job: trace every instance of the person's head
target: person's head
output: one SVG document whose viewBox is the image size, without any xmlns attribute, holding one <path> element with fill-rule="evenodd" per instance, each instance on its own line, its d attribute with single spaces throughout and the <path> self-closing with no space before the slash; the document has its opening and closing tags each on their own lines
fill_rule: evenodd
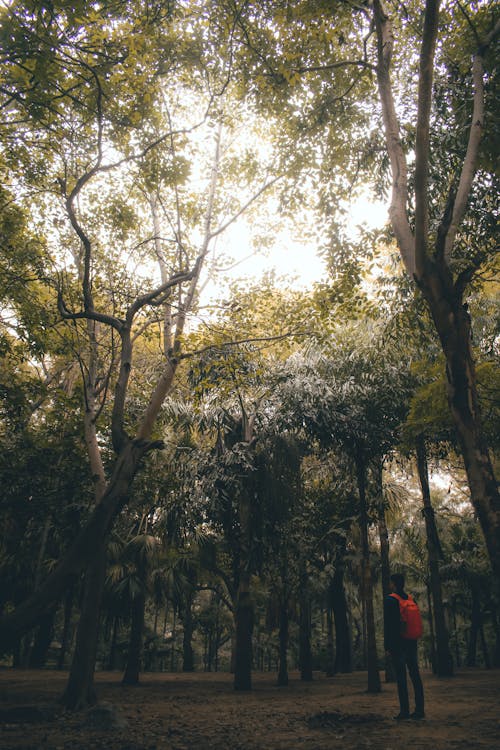
<svg viewBox="0 0 500 750">
<path fill-rule="evenodd" d="M 399 573 L 395 573 L 390 576 L 391 590 L 393 593 L 404 592 L 405 579 L 403 574 Z"/>
</svg>

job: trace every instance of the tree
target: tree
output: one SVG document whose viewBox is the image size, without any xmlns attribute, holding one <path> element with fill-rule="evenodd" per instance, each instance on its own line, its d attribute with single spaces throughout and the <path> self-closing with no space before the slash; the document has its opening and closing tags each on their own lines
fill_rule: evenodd
<svg viewBox="0 0 500 750">
<path fill-rule="evenodd" d="M 95 489 L 95 510 L 57 567 L 34 594 L 1 622 L 2 634 L 6 639 L 29 627 L 62 596 L 71 577 L 86 567 L 88 577 L 77 646 L 65 703 L 74 708 L 94 700 L 91 683 L 97 643 L 98 617 L 104 581 L 106 540 L 116 518 L 127 501 L 133 479 L 145 455 L 163 446 L 154 434 L 156 418 L 173 383 L 179 362 L 187 317 L 197 303 L 198 286 L 205 261 L 217 237 L 271 185 L 266 164 L 256 165 L 248 158 L 248 194 L 240 199 L 217 192 L 223 159 L 233 159 L 229 145 L 223 152 L 222 120 L 230 127 L 231 118 L 222 113 L 226 73 L 206 61 L 196 26 L 186 25 L 177 51 L 187 52 L 190 68 L 177 67 L 178 57 L 165 54 L 161 42 L 180 31 L 186 18 L 160 6 L 144 16 L 142 3 L 96 9 L 83 21 L 64 5 L 51 11 L 42 4 L 32 9 L 21 4 L 13 6 L 2 36 L 8 64 L 2 95 L 10 111 L 3 130 L 11 170 L 29 194 L 42 187 L 47 197 L 41 215 L 51 215 L 72 252 L 73 274 L 62 275 L 57 293 L 59 314 L 73 331 L 84 384 L 84 429 Z M 163 348 L 148 398 L 134 403 L 129 389 L 135 378 L 133 355 L 150 330 L 160 331 Z M 155 284 L 146 272 L 130 285 L 115 282 L 128 276 L 124 265 L 116 272 L 119 257 L 112 245 L 131 241 L 137 263 L 146 259 L 141 248 L 151 245 L 162 261 L 160 281 Z M 200 196 L 184 188 L 188 175 L 186 159 L 193 156 L 185 137 L 194 128 L 193 109 L 209 133 L 197 152 L 209 172 Z M 141 232 L 145 225 L 137 220 L 146 208 L 139 206 L 136 185 L 149 187 L 152 233 Z M 171 241 L 158 237 L 158 194 L 169 207 L 165 221 L 170 221 Z M 104 460 L 98 431 L 105 417 L 115 459 Z M 174 104 L 182 90 L 187 103 L 175 110 L 180 125 L 173 126 Z M 44 158 L 46 170 L 33 169 L 34 160 Z M 220 83 L 218 109 L 211 87 Z M 13 135 L 18 116 L 24 124 L 20 134 Z M 157 40 L 152 49 L 146 41 L 150 32 Z M 100 247 L 109 247 L 109 256 L 100 252 Z M 33 69 L 34 85 L 26 71 Z M 118 186 L 126 190 L 118 196 L 115 192 Z M 163 310 L 162 320 L 158 321 L 157 309 Z"/>
<path fill-rule="evenodd" d="M 446 361 L 449 405 L 467 473 L 472 502 L 480 519 L 496 580 L 500 588 L 500 500 L 484 431 L 471 344 L 471 321 L 465 294 L 474 275 L 487 265 L 496 250 L 492 197 L 497 185 L 494 168 L 495 119 L 498 107 L 496 53 L 500 22 L 488 4 L 462 3 L 440 7 L 439 1 L 428 0 L 422 17 L 420 5 L 400 6 L 378 1 L 369 4 L 313 2 L 294 5 L 271 2 L 247 5 L 237 13 L 233 42 L 238 42 L 249 91 L 266 111 L 287 111 L 281 137 L 290 145 L 287 155 L 296 169 L 307 165 L 309 193 L 317 189 L 316 206 L 336 232 L 342 210 L 334 207 L 364 179 L 370 181 L 378 170 L 384 180 L 388 158 L 392 179 L 390 218 L 405 269 L 426 300 Z M 382 111 L 385 140 L 381 159 L 376 123 L 368 110 L 377 97 Z M 335 261 L 350 261 L 345 247 L 336 253 Z M 420 46 L 419 61 L 415 60 L 414 46 Z M 296 209 L 296 203 L 287 196 L 287 204 Z M 385 192 L 379 179 L 378 191 Z"/>
<path fill-rule="evenodd" d="M 488 241 L 482 251 L 477 250 L 472 257 L 464 256 L 460 226 L 464 220 L 473 190 L 473 182 L 480 165 L 480 142 L 485 123 L 485 76 L 488 72 L 490 84 L 494 81 L 489 64 L 500 27 L 481 7 L 473 18 L 460 6 L 443 11 L 440 18 L 439 2 L 426 1 L 420 49 L 418 81 L 418 108 L 415 141 L 414 188 L 415 213 L 413 229 L 408 211 L 409 191 L 407 159 L 402 143 L 391 76 L 394 35 L 392 22 L 383 4 L 377 0 L 373 4 L 373 17 L 377 38 L 377 79 L 384 120 L 387 152 L 391 163 L 392 176 L 391 221 L 407 272 L 416 282 L 426 299 L 445 355 L 449 404 L 466 469 L 473 503 L 480 519 L 500 594 L 500 500 L 484 433 L 477 389 L 475 366 L 471 348 L 471 320 L 463 297 L 469 281 L 484 261 L 489 250 Z M 472 52 L 471 80 L 466 92 L 472 105 L 466 149 L 458 149 L 447 196 L 438 193 L 439 185 L 430 185 L 430 167 L 432 151 L 432 128 L 433 82 L 436 74 L 442 74 L 448 67 L 436 57 L 440 25 L 455 24 L 455 34 L 468 32 L 468 53 Z M 445 198 L 440 218 L 435 214 L 434 207 L 439 201 L 442 205 Z M 455 56 L 449 75 L 460 66 Z M 488 102 L 494 101 L 494 91 L 488 91 Z M 452 89 L 448 92 L 454 106 Z"/>
</svg>

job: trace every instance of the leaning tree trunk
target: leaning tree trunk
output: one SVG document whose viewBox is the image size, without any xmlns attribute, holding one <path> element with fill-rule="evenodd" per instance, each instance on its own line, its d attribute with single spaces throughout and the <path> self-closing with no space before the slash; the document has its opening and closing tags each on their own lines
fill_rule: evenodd
<svg viewBox="0 0 500 750">
<path fill-rule="evenodd" d="M 61 703 L 70 710 L 79 710 L 96 702 L 96 697 L 93 685 L 93 681 L 98 642 L 100 611 L 105 578 L 106 554 L 106 543 L 102 540 L 93 550 L 94 556 L 87 569 L 81 615 L 78 627 L 76 645 L 69 676 L 65 691 L 61 699 Z"/>
<path fill-rule="evenodd" d="M 417 441 L 416 448 L 418 472 L 421 487 L 426 531 L 426 538 L 430 577 L 430 585 L 433 603 L 436 641 L 436 672 L 439 677 L 451 676 L 453 672 L 453 664 L 449 644 L 449 634 L 446 626 L 442 594 L 441 579 L 439 567 L 439 559 L 441 555 L 441 549 L 430 494 L 427 459 L 424 439 L 421 435 Z"/>
<path fill-rule="evenodd" d="M 381 691 L 381 685 L 378 667 L 378 659 L 376 641 L 376 634 L 373 604 L 373 594 L 372 577 L 368 531 L 368 515 L 366 495 L 366 463 L 363 455 L 359 451 L 356 460 L 356 469 L 359 499 L 359 517 L 362 545 L 362 564 L 361 597 L 364 604 L 366 615 L 366 626 L 367 640 L 366 644 L 368 679 L 368 685 L 367 689 L 369 693 L 377 693 Z"/>
<path fill-rule="evenodd" d="M 96 548 L 105 539 L 114 520 L 127 501 L 131 485 L 136 472 L 145 453 L 158 446 L 158 444 L 140 440 L 130 440 L 124 447 L 116 462 L 113 474 L 102 499 L 95 508 L 86 524 L 71 544 L 60 563 L 31 596 L 18 606 L 14 612 L 1 618 L 0 623 L 0 641 L 7 646 L 15 643 L 20 633 L 24 633 L 36 625 L 42 615 L 50 610 L 54 604 L 61 600 L 72 578 L 84 568 L 95 553 Z"/>
<path fill-rule="evenodd" d="M 122 683 L 129 685 L 135 685 L 139 683 L 139 679 L 141 668 L 143 641 L 144 624 L 145 614 L 145 605 L 146 599 L 144 591 L 140 591 L 133 599 L 131 603 L 131 625 L 127 661 Z"/>
</svg>

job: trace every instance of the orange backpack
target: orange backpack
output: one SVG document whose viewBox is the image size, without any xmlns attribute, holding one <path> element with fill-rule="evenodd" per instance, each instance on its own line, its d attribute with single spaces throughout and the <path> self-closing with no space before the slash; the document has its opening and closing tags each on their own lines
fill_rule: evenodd
<svg viewBox="0 0 500 750">
<path fill-rule="evenodd" d="M 394 593 L 389 594 L 398 601 L 399 605 L 401 625 L 401 637 L 410 640 L 416 640 L 422 636 L 423 629 L 421 615 L 417 605 L 409 594 L 406 600 Z"/>
</svg>

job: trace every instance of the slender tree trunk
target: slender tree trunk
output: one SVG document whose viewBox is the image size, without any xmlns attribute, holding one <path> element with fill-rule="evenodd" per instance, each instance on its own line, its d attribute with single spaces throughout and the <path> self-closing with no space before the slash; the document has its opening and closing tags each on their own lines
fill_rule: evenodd
<svg viewBox="0 0 500 750">
<path fill-rule="evenodd" d="M 486 669 L 491 669 L 491 662 L 485 636 L 484 629 L 484 625 L 481 617 L 479 632 L 482 652 L 483 654 L 484 664 Z"/>
<path fill-rule="evenodd" d="M 93 680 L 97 651 L 99 628 L 99 617 L 105 577 L 106 553 L 106 544 L 101 540 L 98 545 L 94 545 L 94 556 L 87 570 L 81 615 L 78 628 L 76 645 L 67 686 L 60 702 L 69 710 L 79 710 L 96 702 L 96 696 L 93 685 Z"/>
<path fill-rule="evenodd" d="M 251 592 L 251 577 L 250 573 L 251 561 L 252 525 L 251 516 L 251 502 L 252 488 L 249 484 L 240 491 L 238 499 L 238 514 L 240 527 L 238 577 L 238 586 L 235 613 L 235 652 L 234 689 L 244 691 L 252 689 L 252 637 L 254 622 L 254 610 Z M 244 413 L 242 417 L 241 437 L 249 445 L 253 437 L 253 419 L 248 419 Z"/>
<path fill-rule="evenodd" d="M 349 625 L 347 603 L 344 586 L 344 562 L 343 555 L 338 558 L 336 565 L 331 588 L 331 600 L 335 624 L 335 632 L 336 636 L 335 649 L 335 672 L 344 673 L 351 673 L 353 668 L 352 661 L 352 651 L 350 630 Z"/>
<path fill-rule="evenodd" d="M 127 661 L 122 683 L 129 685 L 135 685 L 139 683 L 142 657 L 145 607 L 146 598 L 144 591 L 140 591 L 131 602 L 131 625 Z"/>
<path fill-rule="evenodd" d="M 30 656 L 29 667 L 33 669 L 41 669 L 45 667 L 52 638 L 54 626 L 55 610 L 51 611 L 43 617 L 37 630 Z"/>
<path fill-rule="evenodd" d="M 453 675 L 453 665 L 449 643 L 449 636 L 446 626 L 443 603 L 439 561 L 441 550 L 430 494 L 427 459 L 424 439 L 421 435 L 417 441 L 416 448 L 418 472 L 421 487 L 426 531 L 426 538 L 430 576 L 430 584 L 433 603 L 436 639 L 436 669 L 438 677 L 445 677 Z"/>
<path fill-rule="evenodd" d="M 495 644 L 493 662 L 493 667 L 498 668 L 500 667 L 500 627 L 498 619 L 498 609 L 494 606 L 492 606 L 492 622 L 494 630 L 495 636 Z"/>
<path fill-rule="evenodd" d="M 288 600 L 286 596 L 281 596 L 280 601 L 279 626 L 279 667 L 277 684 L 280 686 L 287 686 L 289 681 L 287 663 L 288 652 L 289 630 Z"/>
<path fill-rule="evenodd" d="M 378 515 L 378 527 L 380 546 L 381 570 L 382 592 L 384 601 L 390 593 L 390 567 L 389 544 L 389 537 L 386 520 L 384 501 L 382 475 L 382 466 L 379 466 L 377 475 L 378 485 L 379 501 L 377 509 Z M 385 682 L 390 683 L 395 681 L 394 669 L 392 659 L 386 656 L 385 661 Z"/>
<path fill-rule="evenodd" d="M 433 674 L 437 674 L 437 666 L 436 643 L 434 624 L 434 619 L 432 597 L 430 583 L 427 582 L 426 586 L 428 609 L 428 618 L 430 634 L 430 657 Z"/>
<path fill-rule="evenodd" d="M 177 626 L 177 611 L 175 607 L 173 609 L 172 641 L 171 653 L 170 664 L 170 671 L 173 672 L 176 670 L 176 648 Z"/>
<path fill-rule="evenodd" d="M 235 613 L 235 647 L 234 654 L 235 658 L 234 671 L 234 690 L 249 691 L 252 687 L 252 638 L 254 614 L 250 588 L 250 577 L 245 571 L 240 574 Z"/>
<path fill-rule="evenodd" d="M 300 589 L 299 598 L 299 658 L 301 678 L 302 681 L 312 681 L 313 677 L 311 639 L 311 609 L 309 589 L 309 583 L 304 561 L 301 561 Z"/>
<path fill-rule="evenodd" d="M 335 673 L 335 659 L 334 636 L 334 624 L 333 611 L 330 601 L 327 606 L 326 614 L 327 626 L 327 635 L 326 656 L 327 660 L 325 672 L 327 677 L 333 677 Z"/>
<path fill-rule="evenodd" d="M 71 618 L 73 609 L 74 591 L 74 584 L 72 584 L 67 591 L 64 600 L 64 617 L 63 630 L 61 640 L 61 647 L 58 658 L 57 669 L 61 671 L 64 667 L 65 659 L 67 651 L 71 625 Z"/>
<path fill-rule="evenodd" d="M 468 646 L 467 661 L 467 667 L 476 667 L 477 645 L 477 641 L 481 623 L 481 615 L 479 598 L 477 590 L 473 585 L 472 591 L 471 626 Z"/>
<path fill-rule="evenodd" d="M 186 592 L 184 599 L 183 606 L 181 611 L 183 627 L 183 672 L 194 672 L 194 656 L 192 644 L 193 632 L 193 622 L 192 611 L 193 597 L 192 592 Z"/>
<path fill-rule="evenodd" d="M 378 667 L 378 661 L 374 612 L 373 605 L 373 594 L 372 577 L 368 531 L 368 513 L 366 495 L 366 464 L 363 456 L 359 452 L 356 458 L 356 466 L 359 501 L 359 519 L 362 543 L 362 581 L 361 592 L 362 600 L 365 606 L 367 635 L 366 642 L 368 678 L 368 692 L 377 693 L 381 691 L 381 685 Z"/>
<path fill-rule="evenodd" d="M 113 671 L 116 667 L 116 651 L 118 634 L 119 618 L 115 616 L 113 619 L 113 621 L 110 646 L 108 658 L 108 670 Z"/>
</svg>

